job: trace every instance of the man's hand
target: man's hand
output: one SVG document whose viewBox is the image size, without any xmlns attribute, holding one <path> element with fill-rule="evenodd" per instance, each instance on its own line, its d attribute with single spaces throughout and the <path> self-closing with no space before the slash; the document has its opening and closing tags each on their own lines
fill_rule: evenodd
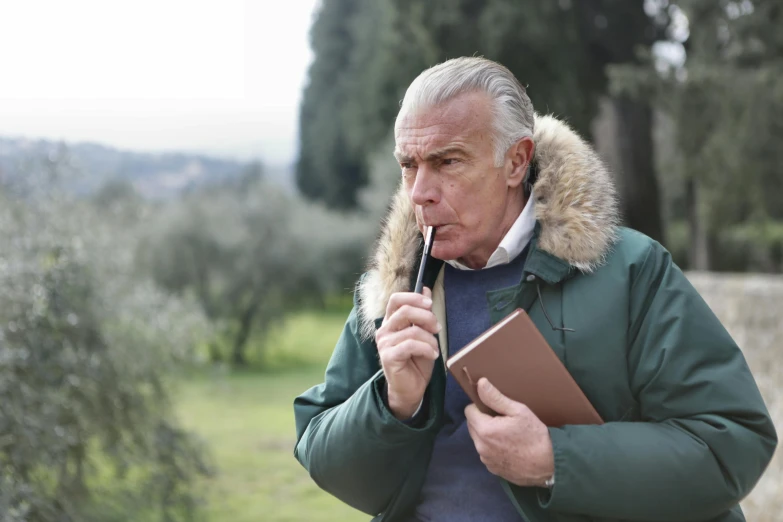
<svg viewBox="0 0 783 522">
<path fill-rule="evenodd" d="M 554 470 L 553 448 L 548 429 L 528 407 L 505 396 L 485 378 L 481 378 L 478 383 L 478 394 L 483 403 L 499 415 L 494 417 L 483 413 L 473 403 L 466 407 L 465 412 L 469 432 L 482 461 L 490 472 L 520 486 L 544 486 L 546 480 L 552 477 Z"/>
<path fill-rule="evenodd" d="M 389 407 L 397 419 L 408 419 L 414 414 L 420 403 L 431 377 L 434 363 L 439 354 L 437 340 L 434 336 L 441 328 L 432 310 L 431 290 L 425 287 L 422 294 L 403 292 L 392 294 L 388 303 L 385 317 L 381 327 L 377 331 L 375 337 L 381 363 L 387 383 Z"/>
</svg>

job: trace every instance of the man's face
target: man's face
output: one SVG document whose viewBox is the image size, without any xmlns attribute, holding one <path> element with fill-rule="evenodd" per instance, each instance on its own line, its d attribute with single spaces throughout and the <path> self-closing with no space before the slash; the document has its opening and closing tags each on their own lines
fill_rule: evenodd
<svg viewBox="0 0 783 522">
<path fill-rule="evenodd" d="M 401 166 L 404 185 L 414 207 L 418 225 L 422 233 L 426 226 L 435 226 L 437 230 L 432 251 L 434 257 L 446 260 L 457 260 L 473 268 L 482 268 L 524 205 L 520 192 L 521 175 L 519 166 L 508 154 L 503 166 L 495 168 L 491 106 L 489 98 L 482 93 L 467 93 L 436 107 L 424 109 L 404 116 L 396 126 L 396 157 Z"/>
</svg>

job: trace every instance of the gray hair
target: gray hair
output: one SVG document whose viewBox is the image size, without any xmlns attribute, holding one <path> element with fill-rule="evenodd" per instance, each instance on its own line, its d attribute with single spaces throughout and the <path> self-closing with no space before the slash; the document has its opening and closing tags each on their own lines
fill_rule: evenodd
<svg viewBox="0 0 783 522">
<path fill-rule="evenodd" d="M 425 70 L 411 83 L 401 103 L 395 126 L 395 128 L 403 116 L 425 108 L 435 107 L 467 92 L 484 92 L 491 98 L 493 105 L 493 114 L 495 161 L 495 166 L 502 166 L 506 152 L 515 143 L 525 137 L 532 137 L 534 129 L 534 112 L 533 107 L 524 87 L 508 69 L 499 63 L 481 57 L 463 57 L 449 60 Z"/>
</svg>

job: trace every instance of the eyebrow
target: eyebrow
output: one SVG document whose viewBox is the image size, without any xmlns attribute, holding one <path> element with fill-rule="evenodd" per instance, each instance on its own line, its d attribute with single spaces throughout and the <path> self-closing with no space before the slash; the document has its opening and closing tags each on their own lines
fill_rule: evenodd
<svg viewBox="0 0 783 522">
<path fill-rule="evenodd" d="M 464 155 L 465 151 L 461 147 L 455 146 L 451 146 L 431 152 L 425 159 L 425 161 L 429 161 L 438 160 L 450 154 L 456 153 Z M 394 155 L 399 163 L 411 162 L 415 159 L 395 149 Z"/>
<path fill-rule="evenodd" d="M 410 162 L 414 159 L 412 157 L 405 154 L 396 149 L 395 149 L 393 153 L 394 156 L 399 163 L 403 163 Z"/>
</svg>

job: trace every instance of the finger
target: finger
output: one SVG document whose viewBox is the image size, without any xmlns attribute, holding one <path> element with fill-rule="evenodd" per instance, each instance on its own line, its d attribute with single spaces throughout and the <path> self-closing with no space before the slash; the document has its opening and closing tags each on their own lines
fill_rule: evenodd
<svg viewBox="0 0 783 522">
<path fill-rule="evenodd" d="M 429 346 L 433 358 L 437 359 L 439 352 L 437 340 L 433 335 L 417 326 L 412 326 L 406 329 L 392 333 L 383 340 L 378 346 L 379 353 L 393 348 L 409 340 L 413 340 L 419 342 L 424 343 Z"/>
<path fill-rule="evenodd" d="M 479 397 L 485 405 L 500 415 L 510 416 L 519 414 L 521 403 L 515 401 L 502 394 L 498 389 L 493 386 L 487 378 L 483 377 L 478 381 L 477 388 Z"/>
<path fill-rule="evenodd" d="M 471 437 L 477 450 L 481 453 L 480 448 L 486 447 L 487 443 L 492 437 L 492 422 L 494 418 L 481 412 L 473 403 L 465 409 L 468 430 Z"/>
<path fill-rule="evenodd" d="M 471 438 L 474 442 L 474 446 L 479 439 L 478 433 L 476 431 L 471 420 L 474 410 L 479 411 L 474 404 L 469 404 L 465 409 L 466 424 L 468 428 L 469 434 Z"/>
<path fill-rule="evenodd" d="M 422 295 L 426 298 L 432 299 L 432 291 L 430 288 L 425 286 L 422 290 Z"/>
<path fill-rule="evenodd" d="M 407 305 L 403 305 L 394 312 L 391 317 L 384 321 L 386 327 L 392 331 L 397 331 L 402 330 L 412 325 L 416 325 L 434 335 L 439 332 L 441 328 L 436 316 L 429 310 Z"/>
<path fill-rule="evenodd" d="M 381 362 L 388 365 L 400 366 L 406 363 L 414 357 L 420 357 L 433 360 L 438 357 L 437 351 L 433 350 L 429 344 L 418 340 L 408 339 L 399 344 L 380 352 Z"/>
<path fill-rule="evenodd" d="M 469 404 L 464 411 L 466 419 L 469 429 L 472 429 L 475 433 L 480 435 L 483 430 L 484 426 L 494 418 L 492 416 L 482 413 L 475 404 Z"/>
<path fill-rule="evenodd" d="M 411 292 L 398 292 L 391 295 L 387 304 L 386 314 L 385 317 L 388 318 L 401 307 L 405 305 L 421 308 L 426 310 L 430 310 L 432 305 L 431 293 L 428 295 L 419 294 Z"/>
</svg>

